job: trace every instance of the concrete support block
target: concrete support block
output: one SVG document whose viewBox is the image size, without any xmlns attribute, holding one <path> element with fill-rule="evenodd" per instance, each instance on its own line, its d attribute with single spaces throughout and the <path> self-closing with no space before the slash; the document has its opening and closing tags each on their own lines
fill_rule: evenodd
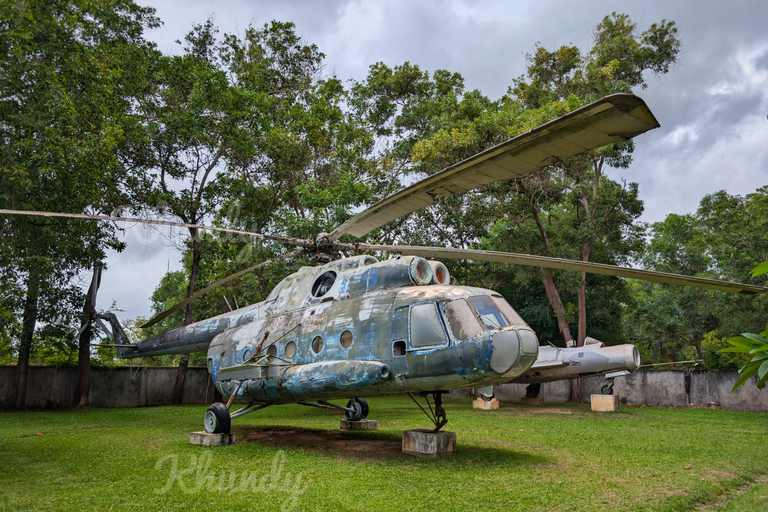
<svg viewBox="0 0 768 512">
<path fill-rule="evenodd" d="M 456 436 L 455 432 L 446 432 L 444 431 L 434 432 L 430 430 L 409 430 L 402 433 L 402 450 L 405 454 L 422 457 L 434 458 L 451 455 L 455 452 Z"/>
<path fill-rule="evenodd" d="M 489 401 L 487 401 L 480 397 L 479 397 L 473 401 L 473 409 L 490 410 L 495 410 L 499 409 L 499 403 L 498 399 L 494 398 Z"/>
<path fill-rule="evenodd" d="M 544 403 L 543 397 L 540 396 L 533 398 L 525 396 L 521 398 L 521 403 L 525 405 L 541 406 L 545 404 Z"/>
<path fill-rule="evenodd" d="M 210 447 L 230 445 L 235 443 L 235 434 L 226 434 L 222 433 L 214 434 L 208 433 L 204 431 L 189 432 L 189 442 L 193 445 Z"/>
<path fill-rule="evenodd" d="M 373 430 L 377 430 L 377 421 L 373 420 L 363 419 L 355 421 L 344 419 L 340 420 L 340 430 L 345 431 L 354 431 Z"/>
<path fill-rule="evenodd" d="M 619 411 L 619 399 L 618 395 L 613 395 L 591 394 L 591 407 L 592 411 L 605 412 L 615 412 Z"/>
</svg>

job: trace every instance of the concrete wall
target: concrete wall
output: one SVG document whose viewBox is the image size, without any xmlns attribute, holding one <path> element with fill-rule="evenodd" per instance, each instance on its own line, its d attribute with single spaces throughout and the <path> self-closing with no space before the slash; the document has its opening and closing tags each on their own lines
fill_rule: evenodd
<svg viewBox="0 0 768 512">
<path fill-rule="evenodd" d="M 731 390 L 738 377 L 738 371 L 636 371 L 627 376 L 614 379 L 614 392 L 628 405 L 667 407 L 707 406 L 715 403 L 726 409 L 746 411 L 768 411 L 768 389 L 758 390 L 754 378 L 733 394 Z M 166 405 L 170 404 L 177 368 L 145 367 L 134 369 L 121 367 L 116 369 L 92 369 L 91 376 L 90 405 L 96 407 L 132 407 Z M 76 383 L 77 370 L 48 367 L 30 367 L 26 403 L 28 408 L 57 408 L 69 406 Z M 206 368 L 189 367 L 186 375 L 183 401 L 186 405 L 212 403 L 214 390 Z M 15 366 L 0 366 L 0 407 L 12 407 L 15 390 Z M 569 396 L 569 381 L 560 381 L 542 384 L 540 396 L 548 403 L 565 403 Z M 495 387 L 495 394 L 502 401 L 519 401 L 525 394 L 526 384 L 506 384 Z M 584 378 L 584 396 L 587 401 L 590 395 L 600 393 L 600 389 L 606 382 L 603 377 Z M 454 397 L 470 397 L 470 389 L 450 393 Z"/>
<path fill-rule="evenodd" d="M 715 404 L 723 408 L 733 410 L 760 412 L 768 412 L 768 387 L 760 391 L 756 386 L 756 378 L 752 379 L 734 393 L 730 392 L 739 375 L 737 371 L 684 370 L 670 371 L 661 371 L 638 370 L 625 377 L 616 378 L 614 382 L 614 393 L 620 397 L 623 403 L 630 405 L 656 407 L 686 407 L 690 405 L 701 407 Z M 540 395 L 547 403 L 563 403 L 568 401 L 570 384 L 567 380 L 542 384 Z M 504 384 L 494 388 L 495 396 L 502 401 L 520 401 L 525 395 L 526 384 Z M 584 379 L 583 397 L 588 401 L 591 394 L 600 394 L 600 388 L 607 382 L 603 377 L 590 377 Z M 470 391 L 462 391 L 453 392 L 448 396 L 457 397 L 470 397 Z"/>
<path fill-rule="evenodd" d="M 91 369 L 90 405 L 94 407 L 131 407 L 165 405 L 170 404 L 177 368 L 153 367 L 128 368 L 123 367 L 114 369 Z M 54 408 L 69 407 L 77 383 L 77 370 L 51 367 L 29 367 L 26 407 L 31 408 Z M 186 374 L 183 396 L 183 404 L 203 404 L 212 402 L 214 390 L 206 368 L 188 367 Z M 15 366 L 0 366 L 0 407 L 12 407 L 15 395 Z"/>
</svg>

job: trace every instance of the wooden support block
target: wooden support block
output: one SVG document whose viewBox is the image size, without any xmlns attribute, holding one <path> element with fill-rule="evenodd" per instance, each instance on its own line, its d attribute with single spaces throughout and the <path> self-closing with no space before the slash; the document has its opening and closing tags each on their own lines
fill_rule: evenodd
<svg viewBox="0 0 768 512">
<path fill-rule="evenodd" d="M 208 433 L 204 431 L 189 432 L 189 442 L 193 445 L 210 447 L 230 445 L 235 443 L 235 435 L 230 433 L 230 434 L 219 433 L 215 434 Z"/>
<path fill-rule="evenodd" d="M 499 403 L 498 399 L 494 398 L 489 401 L 487 401 L 480 397 L 479 397 L 473 401 L 473 409 L 490 410 L 495 410 L 499 409 Z"/>
<path fill-rule="evenodd" d="M 340 420 L 340 430 L 345 431 L 354 431 L 373 430 L 377 430 L 377 421 L 373 420 L 363 419 L 355 421 L 344 419 Z"/>
<path fill-rule="evenodd" d="M 618 395 L 611 395 L 593 394 L 591 397 L 591 407 L 592 411 L 605 412 L 615 412 L 619 411 L 619 399 Z"/>
<path fill-rule="evenodd" d="M 525 405 L 529 405 L 540 406 L 544 405 L 544 401 L 542 397 L 540 396 L 532 398 L 526 396 L 521 398 L 521 403 Z"/>
<path fill-rule="evenodd" d="M 456 436 L 454 432 L 448 432 L 442 431 L 434 432 L 430 430 L 409 430 L 402 433 L 402 451 L 406 454 L 421 457 L 435 458 L 444 456 L 451 455 L 455 452 Z"/>
</svg>

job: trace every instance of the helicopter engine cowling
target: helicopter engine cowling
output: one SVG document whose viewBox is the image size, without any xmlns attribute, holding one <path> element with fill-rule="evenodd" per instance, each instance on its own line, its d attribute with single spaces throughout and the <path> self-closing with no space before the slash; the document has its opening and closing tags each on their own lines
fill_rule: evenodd
<svg viewBox="0 0 768 512">
<path fill-rule="evenodd" d="M 429 261 L 421 257 L 415 256 L 405 256 L 384 261 L 376 262 L 355 270 L 345 283 L 339 287 L 345 294 L 355 295 L 370 291 L 417 285 L 417 286 L 433 284 L 434 273 Z"/>
<path fill-rule="evenodd" d="M 432 268 L 433 274 L 432 284 L 441 285 L 450 285 L 450 273 L 446 265 L 438 261 L 430 260 L 428 262 Z"/>
</svg>

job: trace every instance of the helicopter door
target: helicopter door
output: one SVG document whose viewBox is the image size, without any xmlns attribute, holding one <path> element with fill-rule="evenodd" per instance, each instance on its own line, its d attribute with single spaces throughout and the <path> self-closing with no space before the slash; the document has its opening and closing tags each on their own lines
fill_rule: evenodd
<svg viewBox="0 0 768 512">
<path fill-rule="evenodd" d="M 408 370 L 406 352 L 408 333 L 408 323 L 409 307 L 407 306 L 395 310 L 392 324 L 393 328 L 391 343 L 391 361 L 390 365 L 396 377 L 399 374 L 406 374 Z"/>
</svg>

